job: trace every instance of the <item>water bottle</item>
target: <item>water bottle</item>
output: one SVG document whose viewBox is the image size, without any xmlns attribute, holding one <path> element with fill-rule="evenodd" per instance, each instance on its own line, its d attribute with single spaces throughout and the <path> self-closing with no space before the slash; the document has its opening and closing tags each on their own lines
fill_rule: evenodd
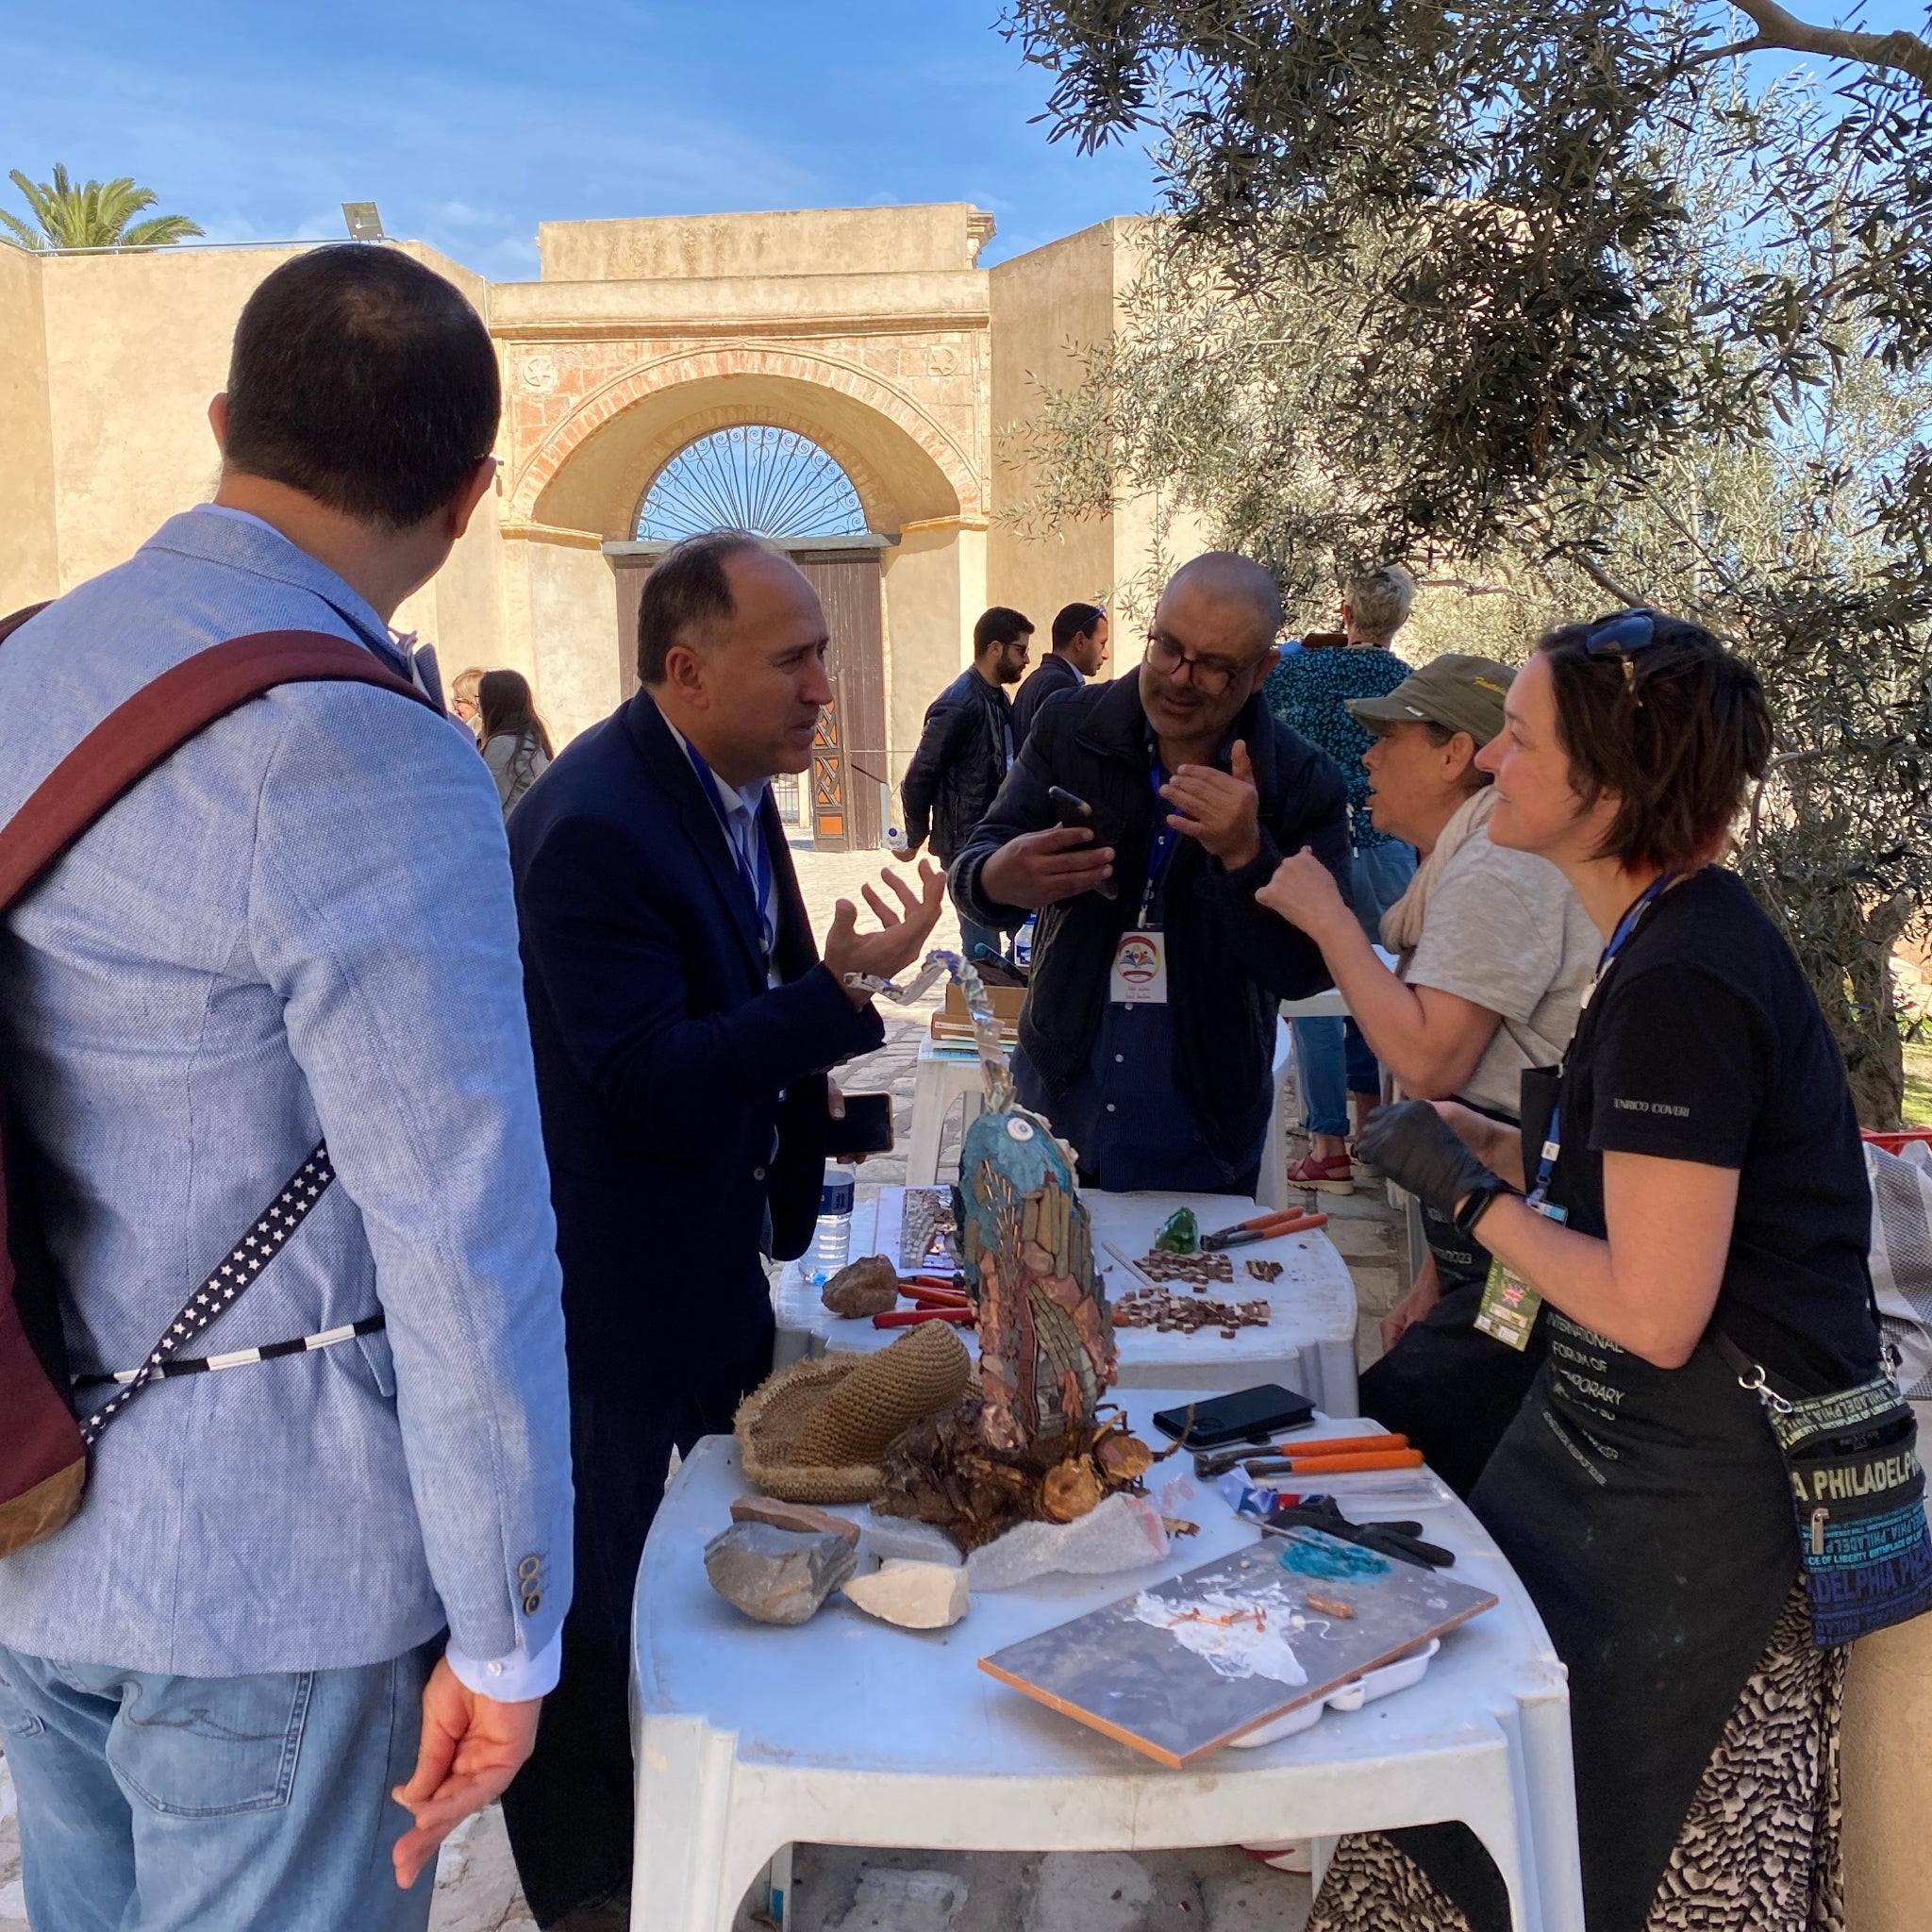
<svg viewBox="0 0 1932 1932">
<path fill-rule="evenodd" d="M 810 1273 L 813 1285 L 822 1286 L 846 1265 L 849 1257 L 851 1221 L 855 1201 L 856 1182 L 848 1171 L 828 1175 L 823 1180 L 820 1209 L 810 1254 Z"/>
<path fill-rule="evenodd" d="M 1037 914 L 1031 914 L 1014 936 L 1012 950 L 1013 965 L 1024 974 L 1030 971 L 1034 938 L 1037 925 Z"/>
</svg>

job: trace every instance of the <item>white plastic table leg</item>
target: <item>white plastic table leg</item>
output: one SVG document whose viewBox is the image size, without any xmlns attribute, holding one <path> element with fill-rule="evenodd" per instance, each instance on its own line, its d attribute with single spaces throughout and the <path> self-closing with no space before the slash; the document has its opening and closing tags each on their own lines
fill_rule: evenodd
<svg viewBox="0 0 1932 1932">
<path fill-rule="evenodd" d="M 633 1724 L 638 1795 L 630 1921 L 632 1932 L 729 1932 L 744 1893 L 774 1849 L 768 1844 L 762 1857 L 734 1856 L 732 1805 L 736 1738 L 695 1718 L 654 1716 Z"/>
<path fill-rule="evenodd" d="M 1288 1206 L 1288 1187 L 1286 1177 L 1286 1092 L 1294 1063 L 1291 1030 L 1286 1022 L 1277 1017 L 1275 1044 L 1272 1069 L 1274 1099 L 1263 1143 L 1256 1196 L 1258 1207 L 1278 1209 Z"/>
</svg>

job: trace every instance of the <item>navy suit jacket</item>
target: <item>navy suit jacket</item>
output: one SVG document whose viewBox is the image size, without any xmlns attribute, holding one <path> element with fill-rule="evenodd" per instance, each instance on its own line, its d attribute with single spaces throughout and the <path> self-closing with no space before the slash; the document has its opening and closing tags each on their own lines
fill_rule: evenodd
<svg viewBox="0 0 1932 1932">
<path fill-rule="evenodd" d="M 768 796 L 763 820 L 780 906 L 774 961 L 782 984 L 769 986 L 753 908 L 718 813 L 647 692 L 643 691 L 569 744 L 523 799 L 508 824 L 539 1091 L 558 1222 L 570 1367 L 577 1386 L 663 1398 L 752 1387 L 769 1370 L 773 1322 L 760 1256 L 768 1222 L 774 1256 L 802 1254 L 815 1219 L 823 1169 L 826 1068 L 881 1043 L 883 1025 L 872 1008 L 856 1008 L 818 958 L 781 824 Z"/>
</svg>

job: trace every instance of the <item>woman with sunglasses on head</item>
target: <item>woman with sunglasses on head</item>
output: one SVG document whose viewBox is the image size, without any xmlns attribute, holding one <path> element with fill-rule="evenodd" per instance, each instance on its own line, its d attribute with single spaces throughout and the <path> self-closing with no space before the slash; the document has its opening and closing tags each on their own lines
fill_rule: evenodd
<svg viewBox="0 0 1932 1932">
<path fill-rule="evenodd" d="M 1373 1120 L 1363 1153 L 1496 1256 L 1484 1317 L 1504 1339 L 1525 1332 L 1541 1293 L 1551 1354 L 1470 1499 L 1536 1603 L 1569 1674 L 1583 1887 L 1590 1932 L 1816 1932 L 1840 1924 L 1835 1736 L 1845 1651 L 1814 1644 L 1790 1479 L 1769 1423 L 1739 1363 L 1808 1394 L 1852 1389 L 1879 1375 L 1880 1343 L 1866 1266 L 1870 1204 L 1842 1063 L 1797 961 L 1739 877 L 1719 863 L 1748 786 L 1767 770 L 1772 730 L 1757 675 L 1701 628 L 1649 610 L 1552 631 L 1512 684 L 1504 731 L 1480 755 L 1496 780 L 1491 841 L 1541 856 L 1564 873 L 1606 941 L 1603 959 L 1559 1076 L 1524 1074 L 1524 1135 L 1457 1106 L 1407 1101 Z M 1398 1921 L 1417 1932 L 1483 1932 L 1510 1924 L 1500 1876 L 1467 1826 L 1448 1824 L 1344 1839 L 1310 1918 L 1311 1932 L 1358 1932 Z"/>
</svg>

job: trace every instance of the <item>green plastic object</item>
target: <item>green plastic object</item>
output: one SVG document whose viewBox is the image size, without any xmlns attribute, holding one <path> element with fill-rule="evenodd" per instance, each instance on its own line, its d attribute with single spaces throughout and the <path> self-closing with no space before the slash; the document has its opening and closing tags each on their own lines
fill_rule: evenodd
<svg viewBox="0 0 1932 1932">
<path fill-rule="evenodd" d="M 1153 1243 L 1155 1250 L 1190 1257 L 1199 1251 L 1201 1235 L 1193 1209 L 1183 1207 L 1171 1215 L 1162 1224 L 1156 1236 Z"/>
</svg>

